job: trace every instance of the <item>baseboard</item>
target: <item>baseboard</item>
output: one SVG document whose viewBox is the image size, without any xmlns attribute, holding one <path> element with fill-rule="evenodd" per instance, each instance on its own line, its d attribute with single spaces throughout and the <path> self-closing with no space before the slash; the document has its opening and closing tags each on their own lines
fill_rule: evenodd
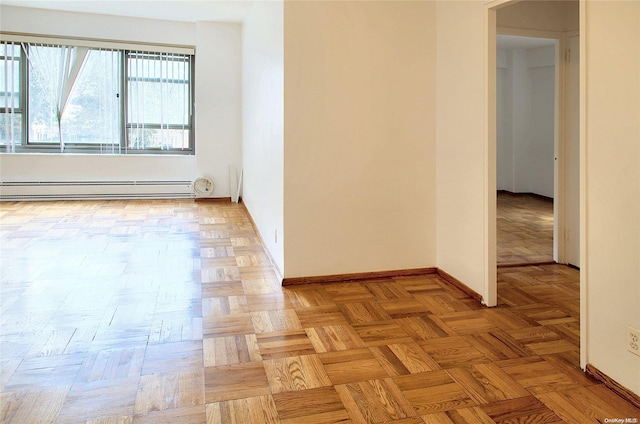
<svg viewBox="0 0 640 424">
<path fill-rule="evenodd" d="M 531 262 L 509 263 L 499 263 L 497 264 L 497 268 L 512 268 L 516 267 L 535 266 L 553 265 L 557 264 L 556 262 L 552 261 L 543 261 L 541 262 Z"/>
<path fill-rule="evenodd" d="M 437 273 L 440 277 L 453 286 L 457 288 L 469 297 L 475 300 L 484 305 L 484 301 L 482 296 L 462 282 L 441 269 L 437 267 Z"/>
<path fill-rule="evenodd" d="M 608 388 L 635 406 L 635 407 L 640 408 L 640 396 L 623 386 L 592 365 L 587 363 L 585 370 L 587 374 L 600 381 Z"/>
<path fill-rule="evenodd" d="M 433 267 L 427 268 L 407 269 L 386 271 L 366 272 L 360 273 L 340 274 L 317 276 L 286 278 L 283 279 L 283 286 L 291 286 L 309 284 L 345 282 L 365 281 L 387 279 L 397 277 L 419 276 L 433 274 L 437 274 L 437 268 Z"/>
<path fill-rule="evenodd" d="M 540 194 L 529 192 L 512 192 L 505 190 L 497 190 L 498 193 L 503 194 L 510 195 L 515 197 L 520 196 L 529 196 L 538 198 L 546 201 L 553 202 L 554 199 L 552 197 L 548 197 Z"/>
<path fill-rule="evenodd" d="M 261 234 L 245 203 L 240 198 L 239 202 L 240 206 L 244 209 L 256 234 L 259 239 L 275 273 L 278 280 L 284 285 L 282 272 L 280 270 L 274 258 L 264 242 L 264 239 Z M 231 201 L 231 198 L 228 199 Z"/>
<path fill-rule="evenodd" d="M 463 283 L 440 268 L 432 267 L 424 268 L 397 270 L 358 273 L 342 274 L 288 278 L 283 278 L 283 286 L 291 286 L 309 284 L 319 284 L 326 283 L 347 282 L 368 281 L 393 278 L 401 277 L 431 275 L 436 274 L 448 283 L 461 291 L 466 295 L 484 305 L 482 296 L 478 293 Z"/>
</svg>

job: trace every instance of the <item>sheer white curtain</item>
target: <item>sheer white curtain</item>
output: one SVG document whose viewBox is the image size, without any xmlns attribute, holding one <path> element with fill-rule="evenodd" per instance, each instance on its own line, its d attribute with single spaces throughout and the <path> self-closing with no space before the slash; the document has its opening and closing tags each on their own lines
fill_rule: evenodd
<svg viewBox="0 0 640 424">
<path fill-rule="evenodd" d="M 35 72 L 39 73 L 46 88 L 45 92 L 50 103 L 55 109 L 60 147 L 62 153 L 65 147 L 62 132 L 61 122 L 74 86 L 88 54 L 89 49 L 85 47 L 71 46 L 53 46 L 34 44 L 22 44 L 30 67 Z"/>
<path fill-rule="evenodd" d="M 109 49 L 91 49 L 87 57 L 81 74 L 77 80 L 74 91 L 71 96 L 68 127 L 80 135 L 84 144 L 99 147 L 100 153 L 111 154 L 121 154 L 121 109 L 122 103 L 121 88 L 121 51 Z"/>
</svg>

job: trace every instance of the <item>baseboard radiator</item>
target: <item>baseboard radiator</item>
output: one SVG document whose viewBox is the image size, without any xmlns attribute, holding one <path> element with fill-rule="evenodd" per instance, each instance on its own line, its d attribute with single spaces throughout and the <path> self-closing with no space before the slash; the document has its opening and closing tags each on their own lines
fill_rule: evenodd
<svg viewBox="0 0 640 424">
<path fill-rule="evenodd" d="M 0 201 L 43 200 L 104 199 L 159 199 L 190 198 L 194 197 L 191 187 L 191 181 L 13 181 L 9 182 L 0 182 Z"/>
</svg>

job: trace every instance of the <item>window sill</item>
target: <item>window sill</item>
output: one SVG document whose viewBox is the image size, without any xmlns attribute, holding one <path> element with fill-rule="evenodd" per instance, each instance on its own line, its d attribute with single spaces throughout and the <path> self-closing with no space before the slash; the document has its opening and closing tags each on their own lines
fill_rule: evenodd
<svg viewBox="0 0 640 424">
<path fill-rule="evenodd" d="M 186 157 L 195 157 L 195 153 L 191 152 L 187 153 L 177 153 L 173 152 L 169 153 L 130 153 L 126 154 L 108 153 L 70 152 L 60 153 L 36 151 L 5 152 L 1 151 L 0 150 L 0 156 L 6 157 L 17 156 L 24 157 L 31 156 L 64 157 L 111 157 L 128 158 L 143 157 L 147 158 Z"/>
</svg>

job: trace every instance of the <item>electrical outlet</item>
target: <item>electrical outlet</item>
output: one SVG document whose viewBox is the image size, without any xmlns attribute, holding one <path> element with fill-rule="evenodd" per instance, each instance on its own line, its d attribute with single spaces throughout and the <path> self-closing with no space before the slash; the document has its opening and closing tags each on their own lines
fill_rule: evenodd
<svg viewBox="0 0 640 424">
<path fill-rule="evenodd" d="M 640 356 L 640 331 L 630 326 L 627 326 L 627 347 L 628 351 L 637 355 Z"/>
</svg>

